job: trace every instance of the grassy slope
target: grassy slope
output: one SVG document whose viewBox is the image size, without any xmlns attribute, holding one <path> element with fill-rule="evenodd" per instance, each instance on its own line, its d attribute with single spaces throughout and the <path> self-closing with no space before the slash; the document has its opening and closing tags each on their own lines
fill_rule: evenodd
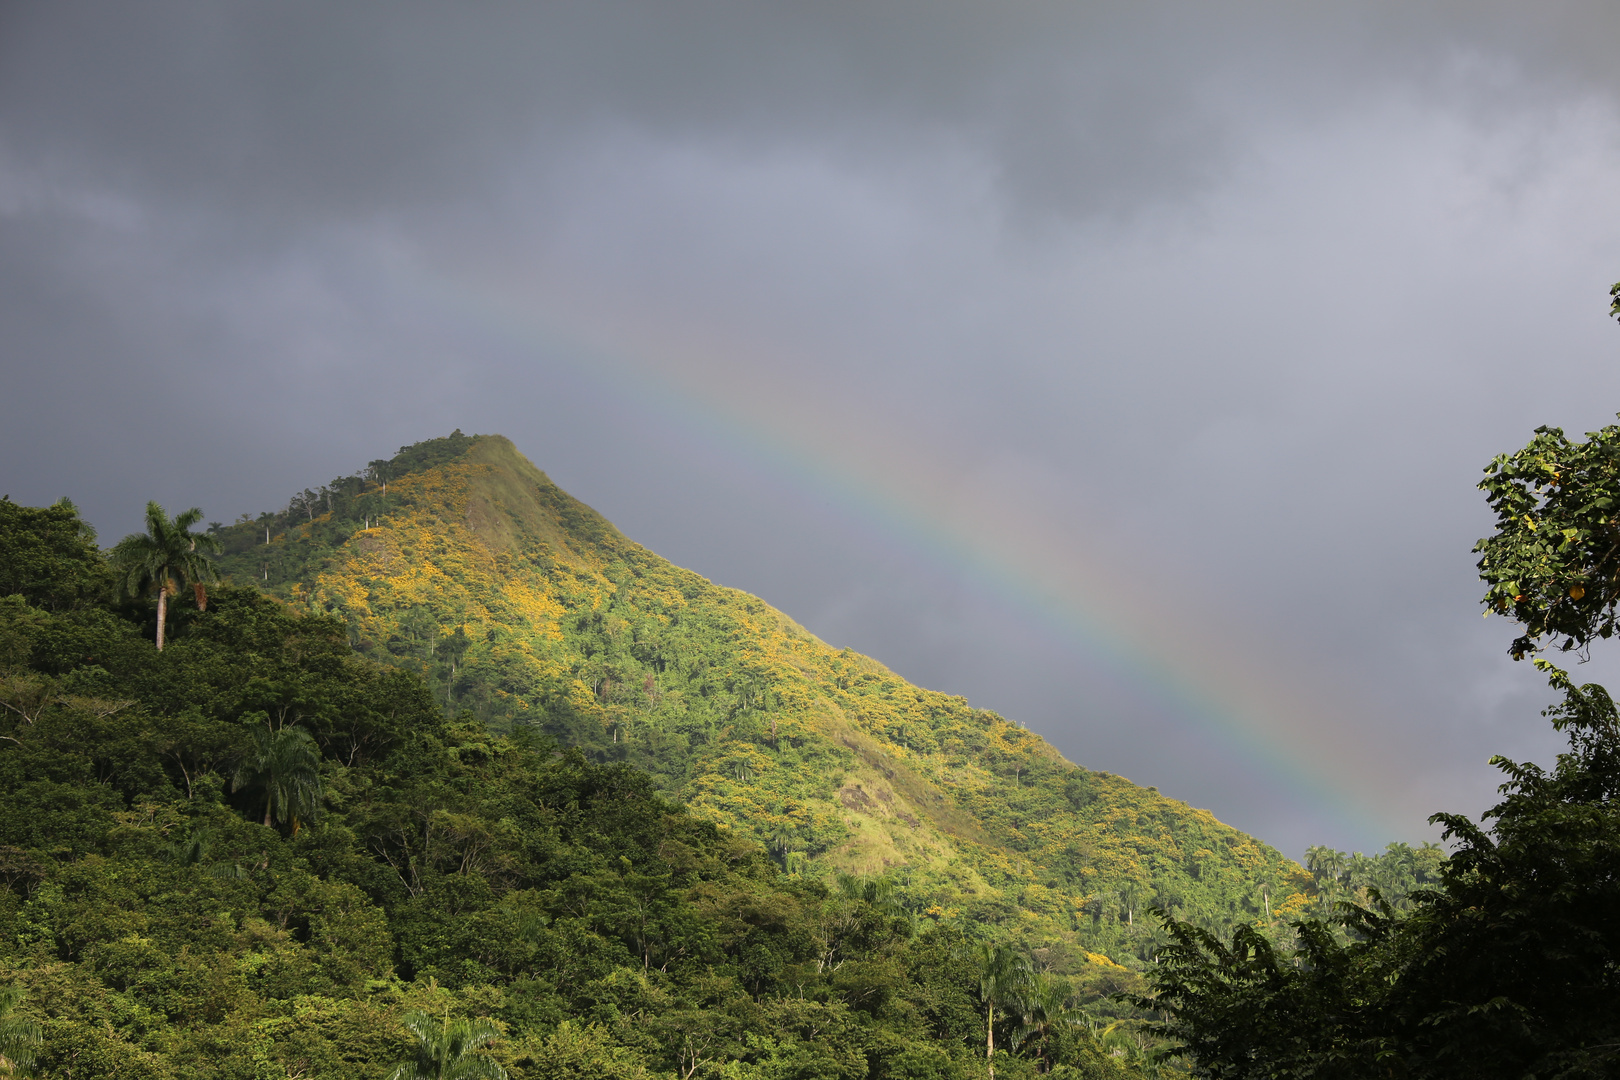
<svg viewBox="0 0 1620 1080">
<path fill-rule="evenodd" d="M 1200 811 L 1114 776 L 1077 768 L 1036 735 L 964 700 L 912 686 L 870 658 L 832 648 L 757 598 L 711 583 L 628 540 L 602 517 L 556 487 L 502 436 L 457 436 L 409 446 L 365 481 L 349 477 L 298 499 L 288 511 L 221 529 L 228 571 L 289 599 L 343 615 L 361 652 L 423 671 L 448 707 L 470 710 L 497 728 L 530 722 L 574 744 L 642 766 L 696 812 L 762 840 L 790 871 L 890 873 L 912 905 L 937 919 L 1021 929 L 1062 968 L 1080 970 L 1089 951 L 1133 965 L 1154 934 L 1140 915 L 1153 902 L 1214 928 L 1258 918 L 1263 887 L 1282 910 L 1304 904 L 1307 876 L 1282 855 Z"/>
</svg>

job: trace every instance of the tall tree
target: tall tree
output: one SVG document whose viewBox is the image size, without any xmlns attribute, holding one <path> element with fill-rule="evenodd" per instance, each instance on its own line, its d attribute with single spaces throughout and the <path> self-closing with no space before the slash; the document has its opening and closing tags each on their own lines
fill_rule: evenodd
<svg viewBox="0 0 1620 1080">
<path fill-rule="evenodd" d="M 31 1069 L 34 1063 L 36 1051 L 41 1041 L 41 1031 L 37 1024 L 14 1015 L 14 1010 L 25 994 L 18 986 L 0 987 L 0 1076 L 24 1077 L 33 1075 Z"/>
<path fill-rule="evenodd" d="M 1032 1039 L 1039 1043 L 1038 1055 L 1042 1072 L 1050 1072 L 1052 1067 L 1051 1043 L 1053 1034 L 1063 1027 L 1078 1027 L 1085 1022 L 1085 1014 L 1076 1006 L 1071 989 L 1064 981 L 1047 975 L 1032 977 L 1025 990 L 1018 996 L 1015 1010 L 1020 1021 L 1012 1035 L 1012 1047 L 1016 1050 Z"/>
<path fill-rule="evenodd" d="M 260 788 L 265 800 L 263 824 L 290 823 L 295 833 L 305 821 L 312 820 L 318 808 L 321 792 L 319 774 L 320 752 L 312 736 L 301 727 L 289 726 L 273 731 L 266 726 L 254 728 L 252 745 L 240 763 L 233 780 L 234 789 Z"/>
<path fill-rule="evenodd" d="M 1127 922 L 1128 926 L 1134 926 L 1134 912 L 1140 908 L 1150 895 L 1148 887 L 1141 882 L 1131 879 L 1127 879 L 1118 890 L 1119 901 L 1127 916 Z"/>
<path fill-rule="evenodd" d="M 1344 876 L 1349 864 L 1349 857 L 1344 853 L 1325 846 L 1313 846 L 1307 849 L 1306 866 L 1313 876 L 1321 900 L 1331 906 L 1342 898 L 1345 888 Z"/>
<path fill-rule="evenodd" d="M 218 539 L 206 533 L 191 533 L 190 528 L 203 518 L 202 511 L 195 507 L 182 512 L 171 520 L 162 506 L 149 500 L 146 510 L 146 532 L 129 534 L 112 549 L 111 559 L 122 588 L 132 596 L 155 588 L 157 592 L 157 615 L 156 646 L 160 652 L 164 646 L 168 596 L 187 583 L 192 584 L 198 609 L 206 609 L 205 582 L 217 579 L 217 571 L 203 553 L 219 554 L 223 549 Z"/>
<path fill-rule="evenodd" d="M 986 1060 L 990 1080 L 994 1080 L 994 1030 L 996 1009 L 999 1005 L 1005 1013 L 1011 1012 L 1030 987 L 1032 980 L 1032 970 L 1029 960 L 1020 952 L 1009 945 L 984 943 L 980 948 L 977 956 L 980 975 L 980 999 L 986 1010 Z"/>
<path fill-rule="evenodd" d="M 496 1062 L 477 1051 L 500 1036 L 499 1030 L 486 1020 L 451 1020 L 447 1012 L 441 1023 L 421 1011 L 411 1011 L 402 1016 L 402 1024 L 418 1039 L 414 1059 L 396 1065 L 388 1075 L 388 1080 L 506 1080 L 506 1071 Z"/>
</svg>

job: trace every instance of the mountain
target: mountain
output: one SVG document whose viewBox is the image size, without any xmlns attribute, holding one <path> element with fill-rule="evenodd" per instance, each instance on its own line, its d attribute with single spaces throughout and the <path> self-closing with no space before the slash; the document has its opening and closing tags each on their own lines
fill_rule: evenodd
<svg viewBox="0 0 1620 1080">
<path fill-rule="evenodd" d="M 1125 973 L 1104 962 L 1079 961 L 1098 978 L 1017 978 L 1029 959 L 1012 952 L 994 1009 L 981 998 L 984 942 L 994 930 L 919 920 L 884 879 L 782 873 L 763 846 L 661 798 L 648 772 L 559 747 L 527 723 L 502 736 L 467 714 L 449 716 L 419 674 L 356 655 L 341 620 L 300 611 L 248 586 L 214 586 L 200 603 L 170 605 L 174 633 L 157 650 L 154 596 L 119 596 L 108 560 L 70 502 L 35 509 L 1 499 L 0 617 L 0 1074 L 152 1080 L 374 1080 L 403 1075 L 505 1076 L 515 1080 L 967 1080 L 980 1076 L 991 1038 L 1006 1080 L 1142 1080 L 1186 1075 L 1156 1060 L 1165 1045 L 1138 1017 L 1121 1018 L 1119 1000 L 1098 997 Z M 1093 1024 L 1052 1022 L 1083 1007 Z"/>
<path fill-rule="evenodd" d="M 1141 914 L 1155 904 L 1216 931 L 1301 910 L 1310 901 L 1311 877 L 1276 851 L 1199 810 L 1116 776 L 1075 766 L 1035 733 L 960 698 L 913 686 L 873 659 L 829 645 L 756 597 L 712 583 L 629 540 L 600 515 L 562 491 L 500 435 L 467 436 L 457 431 L 295 496 L 285 510 L 210 528 L 225 545 L 224 571 L 290 603 L 341 620 L 357 652 L 423 673 L 447 712 L 468 713 L 497 730 L 533 727 L 600 760 L 634 763 L 699 816 L 762 842 L 788 873 L 884 875 L 911 909 L 943 924 L 992 924 L 1045 948 L 1054 967 L 1098 975 L 1136 966 L 1151 952 L 1159 933 Z"/>
</svg>

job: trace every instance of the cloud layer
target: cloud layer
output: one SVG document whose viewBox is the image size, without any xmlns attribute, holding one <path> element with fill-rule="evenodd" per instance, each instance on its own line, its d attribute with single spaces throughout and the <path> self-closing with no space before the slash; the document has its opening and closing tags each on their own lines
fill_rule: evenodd
<svg viewBox="0 0 1620 1080">
<path fill-rule="evenodd" d="M 1473 484 L 1483 464 L 1545 422 L 1587 431 L 1620 409 L 1616 329 L 1603 314 L 1620 259 L 1620 88 L 1603 47 L 1620 27 L 1611 5 L 1347 4 L 821 5 L 794 10 L 753 5 L 149 5 L 142 11 L 51 2 L 0 13 L 0 342 L 8 409 L 0 440 L 0 487 L 24 502 L 72 495 L 110 539 L 134 527 L 147 497 L 231 519 L 412 441 L 458 428 L 506 433 L 556 479 L 654 550 L 781 606 L 822 636 L 1029 724 L 1079 761 L 1161 787 L 1298 854 L 1308 842 L 1367 848 L 1425 836 L 1428 812 L 1489 805 L 1491 753 L 1547 757 L 1556 747 L 1536 713 L 1546 694 L 1501 655 L 1508 630 L 1478 618 L 1469 547 L 1490 526 Z"/>
</svg>

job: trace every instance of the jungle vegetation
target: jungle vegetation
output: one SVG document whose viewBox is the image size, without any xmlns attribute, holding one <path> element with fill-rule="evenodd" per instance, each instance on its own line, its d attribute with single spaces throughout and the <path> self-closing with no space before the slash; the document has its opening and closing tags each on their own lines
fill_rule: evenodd
<svg viewBox="0 0 1620 1080">
<path fill-rule="evenodd" d="M 1453 851 L 1421 872 L 1424 885 L 1393 904 L 1384 879 L 1366 867 L 1358 891 L 1352 864 L 1335 853 L 1311 853 L 1322 895 L 1338 901 L 1331 917 L 1292 919 L 1290 937 L 1243 926 L 1224 936 L 1161 912 L 1170 942 L 1160 950 L 1150 993 L 1134 997 L 1140 1007 L 1169 1013 L 1159 1030 L 1176 1041 L 1198 1075 L 1227 1079 L 1402 1077 L 1429 1080 L 1611 1077 L 1620 1072 L 1620 742 L 1620 713 L 1602 685 L 1577 682 L 1546 654 L 1585 656 L 1615 633 L 1620 590 L 1620 428 L 1612 425 L 1573 441 L 1557 428 L 1539 427 L 1526 448 L 1493 459 L 1479 485 L 1496 515 L 1496 532 L 1476 545 L 1486 608 L 1518 624 L 1508 650 L 1513 661 L 1532 659 L 1557 699 L 1543 714 L 1567 740 L 1551 768 L 1497 757 L 1502 799 L 1477 822 L 1456 813 L 1434 815 Z M 1325 869 L 1343 881 L 1336 890 L 1321 879 Z M 1610 312 L 1620 316 L 1620 283 Z"/>
<path fill-rule="evenodd" d="M 70 502 L 35 509 L 0 500 L 0 1058 L 0 1066 L 47 1076 L 218 1077 L 426 1076 L 763 1078 L 1179 1075 L 1149 1021 L 1163 1002 L 1139 1006 L 1157 953 L 1191 931 L 1293 942 L 1294 919 L 1379 890 L 1398 902 L 1437 874 L 1438 849 L 1395 846 L 1374 858 L 1313 849 L 1308 871 L 1202 812 L 1117 777 L 1071 765 L 1033 733 L 962 700 L 911 686 L 870 659 L 826 645 L 759 600 L 669 565 L 556 488 L 503 439 L 455 432 L 295 498 L 284 511 L 192 532 L 201 516 L 148 507 L 146 528 L 104 554 Z M 1180 918 L 1167 929 L 1145 914 L 1154 907 Z"/>
<path fill-rule="evenodd" d="M 171 604 L 165 649 L 155 649 L 155 597 L 125 591 L 70 504 L 31 509 L 0 500 L 0 567 L 21 568 L 0 608 L 0 1074 L 69 1078 L 486 1077 L 956 1078 L 981 1075 L 987 1038 L 995 1040 L 997 1075 L 1125 1078 L 1145 1074 L 1129 1060 L 1141 1040 L 1088 1023 L 1077 1007 L 1098 986 L 1059 974 L 1056 953 L 1018 949 L 1021 974 L 986 989 L 973 927 L 918 911 L 891 876 L 789 874 L 758 840 L 670 802 L 647 771 L 558 744 L 537 722 L 517 722 L 499 734 L 468 712 L 449 714 L 420 673 L 356 654 L 344 622 L 229 583 L 211 589 L 206 608 Z"/>
<path fill-rule="evenodd" d="M 556 487 L 504 438 L 454 432 L 292 497 L 285 509 L 209 529 L 226 552 L 218 563 L 231 581 L 254 584 L 298 609 L 339 618 L 357 653 L 419 674 L 446 713 L 466 713 L 501 733 L 526 724 L 596 761 L 629 763 L 651 774 L 659 791 L 703 818 L 760 842 L 783 871 L 831 880 L 839 873 L 891 878 L 903 903 L 931 923 L 1014 935 L 1027 949 L 1048 948 L 1058 969 L 1093 986 L 1093 998 L 1129 983 L 1165 938 L 1145 912 L 1156 904 L 1211 930 L 1290 918 L 1318 903 L 1317 881 L 1289 859 L 1201 811 L 1115 776 L 1074 766 L 1034 733 L 961 699 L 912 686 L 870 658 L 825 644 L 759 599 L 709 582 L 628 540 L 603 518 Z"/>
</svg>

